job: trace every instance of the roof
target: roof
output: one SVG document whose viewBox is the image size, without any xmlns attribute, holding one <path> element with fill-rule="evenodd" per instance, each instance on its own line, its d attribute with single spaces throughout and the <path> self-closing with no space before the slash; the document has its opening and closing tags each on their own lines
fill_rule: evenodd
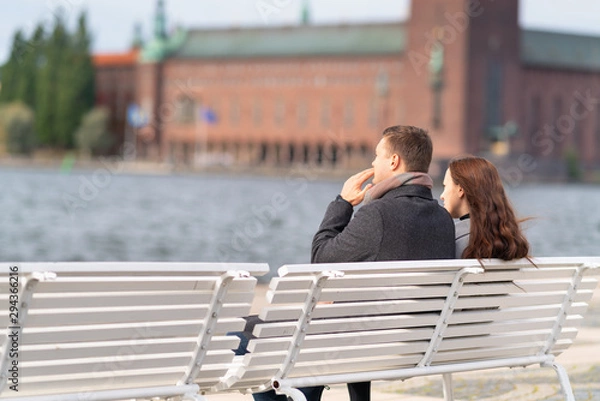
<svg viewBox="0 0 600 401">
<path fill-rule="evenodd" d="M 588 71 L 600 71 L 600 37 L 579 35 L 553 32 L 530 30 L 523 30 L 521 33 L 521 61 L 526 66 L 547 67 Z"/>
<path fill-rule="evenodd" d="M 404 52 L 406 45 L 406 32 L 403 23 L 385 23 L 380 24 L 342 25 L 321 26 L 317 25 L 294 27 L 226 29 L 196 30 L 189 31 L 186 39 L 180 48 L 170 56 L 176 58 L 197 58 L 270 57 L 326 55 L 355 55 L 398 54 Z"/>
<path fill-rule="evenodd" d="M 93 63 L 96 67 L 113 66 L 128 66 L 137 64 L 139 54 L 139 50 L 132 50 L 125 53 L 111 53 L 97 54 L 93 55 Z"/>
</svg>

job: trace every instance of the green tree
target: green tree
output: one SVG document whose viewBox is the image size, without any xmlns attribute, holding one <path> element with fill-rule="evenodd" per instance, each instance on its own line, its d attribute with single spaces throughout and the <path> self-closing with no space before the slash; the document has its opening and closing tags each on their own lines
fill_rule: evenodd
<svg viewBox="0 0 600 401">
<path fill-rule="evenodd" d="M 35 144 L 34 121 L 34 113 L 29 107 L 20 102 L 17 102 L 3 107 L 0 112 L 0 121 L 2 124 L 2 130 L 4 131 L 7 151 L 12 154 L 20 154 L 29 155 L 34 150 Z"/>
<path fill-rule="evenodd" d="M 77 147 L 83 154 L 89 157 L 93 155 L 101 154 L 107 151 L 112 144 L 112 136 L 108 129 L 110 113 L 106 108 L 94 108 L 83 117 L 81 125 L 75 135 Z"/>
<path fill-rule="evenodd" d="M 58 139 L 60 147 L 72 148 L 75 144 L 75 132 L 81 123 L 83 117 L 94 105 L 95 74 L 92 59 L 90 55 L 91 38 L 87 27 L 86 16 L 84 12 L 79 17 L 77 30 L 74 35 L 69 37 L 69 47 L 62 53 L 63 64 L 58 73 L 58 88 L 56 110 L 56 131 L 60 134 Z"/>
<path fill-rule="evenodd" d="M 57 114 L 58 102 L 62 101 L 59 92 L 59 77 L 60 71 L 63 66 L 64 54 L 69 45 L 69 37 L 66 28 L 64 18 L 61 14 L 57 14 L 55 20 L 53 31 L 45 46 L 41 55 L 42 61 L 37 75 L 36 96 L 36 128 L 39 138 L 40 144 L 45 145 L 62 147 L 67 144 L 63 141 L 64 133 L 57 131 Z"/>
<path fill-rule="evenodd" d="M 42 146 L 66 149 L 75 147 L 75 132 L 79 126 L 85 113 L 92 109 L 95 99 L 95 72 L 90 52 L 91 36 L 87 26 L 86 14 L 82 13 L 79 17 L 76 29 L 73 33 L 69 32 L 64 12 L 59 9 L 55 16 L 54 25 L 47 33 L 40 24 L 27 41 L 21 31 L 15 33 L 11 55 L 7 63 L 0 68 L 0 77 L 4 86 L 0 89 L 0 103 L 20 101 L 32 108 L 35 114 L 35 131 L 37 135 L 37 142 Z"/>
<path fill-rule="evenodd" d="M 20 30 L 15 33 L 9 59 L 0 69 L 0 76 L 2 84 L 0 91 L 0 103 L 9 103 L 18 100 L 17 95 L 17 89 L 20 76 L 20 65 L 22 61 L 25 48 L 25 41 L 22 33 Z"/>
<path fill-rule="evenodd" d="M 22 54 L 17 83 L 16 84 L 16 98 L 35 110 L 36 106 L 36 94 L 37 72 L 40 61 L 40 55 L 44 48 L 45 44 L 45 35 L 43 25 L 38 26 L 27 43 L 22 47 Z"/>
</svg>

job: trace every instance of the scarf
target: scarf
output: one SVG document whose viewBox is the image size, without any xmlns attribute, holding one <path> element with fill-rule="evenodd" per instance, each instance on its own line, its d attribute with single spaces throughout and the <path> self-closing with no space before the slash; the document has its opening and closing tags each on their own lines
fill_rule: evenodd
<svg viewBox="0 0 600 401">
<path fill-rule="evenodd" d="M 419 172 L 409 172 L 396 175 L 384 180 L 377 184 L 367 191 L 363 203 L 363 205 L 380 198 L 391 190 L 406 185 L 421 185 L 431 189 L 433 188 L 433 180 L 428 174 Z"/>
</svg>

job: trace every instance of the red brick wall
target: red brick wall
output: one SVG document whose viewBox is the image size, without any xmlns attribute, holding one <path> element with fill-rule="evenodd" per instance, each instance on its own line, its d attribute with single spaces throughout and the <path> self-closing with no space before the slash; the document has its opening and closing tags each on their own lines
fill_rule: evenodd
<svg viewBox="0 0 600 401">
<path fill-rule="evenodd" d="M 523 67 L 523 86 L 520 91 L 520 118 L 523 134 L 515 150 L 543 159 L 563 159 L 566 150 L 574 150 L 584 165 L 588 167 L 599 166 L 600 144 L 600 118 L 598 105 L 600 104 L 600 75 L 591 73 Z M 539 99 L 539 113 L 535 111 L 533 103 L 535 98 Z"/>
<path fill-rule="evenodd" d="M 306 144 L 314 153 L 319 145 L 327 149 L 335 145 L 341 150 L 351 146 L 355 152 L 362 148 L 368 149 L 369 159 L 383 129 L 389 125 L 404 123 L 406 97 L 404 88 L 403 65 L 399 57 L 328 57 L 244 60 L 169 60 L 165 67 L 165 103 L 173 106 L 173 116 L 164 120 L 165 141 L 182 147 L 184 142 L 193 147 L 197 139 L 203 143 L 205 134 L 209 146 L 222 148 L 234 143 L 248 147 L 252 145 L 283 148 L 287 150 L 292 145 L 298 150 Z M 197 120 L 183 122 L 176 116 L 183 97 L 191 97 L 196 107 L 207 106 L 216 111 L 218 122 L 209 126 Z M 376 81 L 382 74 L 387 76 L 388 88 L 386 93 L 376 92 Z"/>
</svg>

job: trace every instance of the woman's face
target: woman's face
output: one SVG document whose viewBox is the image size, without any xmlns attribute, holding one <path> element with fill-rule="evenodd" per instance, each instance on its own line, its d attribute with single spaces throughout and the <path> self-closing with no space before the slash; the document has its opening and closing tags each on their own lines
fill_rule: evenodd
<svg viewBox="0 0 600 401">
<path fill-rule="evenodd" d="M 448 211 L 453 218 L 459 218 L 469 212 L 463 189 L 453 181 L 450 171 L 451 170 L 447 168 L 443 182 L 444 190 L 440 197 L 444 204 L 444 208 Z"/>
</svg>

